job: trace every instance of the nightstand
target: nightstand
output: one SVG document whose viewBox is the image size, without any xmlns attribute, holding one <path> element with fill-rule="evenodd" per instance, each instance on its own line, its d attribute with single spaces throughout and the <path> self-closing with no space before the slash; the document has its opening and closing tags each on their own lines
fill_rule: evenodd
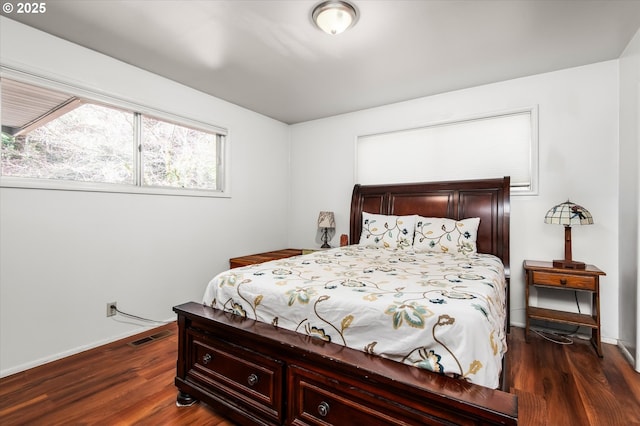
<svg viewBox="0 0 640 426">
<path fill-rule="evenodd" d="M 298 249 L 282 249 L 284 250 L 279 250 L 232 258 L 230 260 L 230 268 L 235 268 L 275 260 L 296 256 L 302 254 L 302 250 Z"/>
<path fill-rule="evenodd" d="M 594 346 L 599 357 L 603 356 L 601 344 L 600 309 L 599 288 L 599 277 L 607 274 L 593 265 L 586 265 L 586 269 L 567 269 L 553 267 L 552 262 L 525 260 L 523 265 L 526 276 L 525 296 L 526 308 L 526 321 L 525 338 L 528 343 L 529 336 L 530 320 L 535 319 L 592 328 L 592 337 L 591 341 Z M 529 306 L 529 295 L 531 286 L 550 288 L 560 290 L 583 291 L 592 293 L 592 315 L 560 311 L 538 307 Z"/>
</svg>

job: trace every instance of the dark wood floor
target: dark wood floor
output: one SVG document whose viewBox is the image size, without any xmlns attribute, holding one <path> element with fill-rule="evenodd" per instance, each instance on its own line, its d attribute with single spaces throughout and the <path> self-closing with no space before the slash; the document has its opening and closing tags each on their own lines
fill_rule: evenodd
<svg viewBox="0 0 640 426">
<path fill-rule="evenodd" d="M 31 425 L 84 424 L 127 425 L 131 424 L 152 425 L 232 425 L 204 404 L 187 407 L 177 407 L 175 403 L 176 390 L 173 385 L 177 352 L 177 337 L 175 323 L 146 333 L 150 335 L 162 330 L 171 330 L 170 336 L 136 347 L 126 344 L 142 336 L 137 336 L 4 378 L 0 380 L 0 425 L 27 424 Z M 515 327 L 510 335 L 509 358 L 509 372 L 511 391 L 519 396 L 519 424 L 528 425 L 640 425 L 640 374 L 636 374 L 614 345 L 604 345 L 604 359 L 598 358 L 588 342 L 579 341 L 569 346 L 556 345 L 534 335 L 530 344 L 524 343 L 523 330 Z"/>
</svg>

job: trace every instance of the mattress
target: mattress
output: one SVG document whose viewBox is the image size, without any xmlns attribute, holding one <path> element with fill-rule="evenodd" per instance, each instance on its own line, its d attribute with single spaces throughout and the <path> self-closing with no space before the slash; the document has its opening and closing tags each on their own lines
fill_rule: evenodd
<svg viewBox="0 0 640 426">
<path fill-rule="evenodd" d="M 203 303 L 212 307 L 380 356 L 492 388 L 498 388 L 503 356 L 507 350 L 505 330 L 506 309 L 504 268 L 500 259 L 492 255 L 475 253 L 467 255 L 381 248 L 352 245 L 230 270 L 219 274 L 210 281 L 205 291 Z"/>
</svg>

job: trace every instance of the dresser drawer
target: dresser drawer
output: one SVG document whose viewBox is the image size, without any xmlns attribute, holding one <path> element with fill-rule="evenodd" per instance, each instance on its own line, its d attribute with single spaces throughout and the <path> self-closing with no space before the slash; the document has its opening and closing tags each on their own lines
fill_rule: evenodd
<svg viewBox="0 0 640 426">
<path fill-rule="evenodd" d="M 230 344 L 222 341 L 208 339 L 205 337 L 192 335 L 190 344 L 191 348 L 191 364 L 187 374 L 188 378 L 204 385 L 209 389 L 218 390 L 226 395 L 232 396 L 237 401 L 261 412 L 269 418 L 280 421 L 283 415 L 282 389 L 284 377 L 284 368 L 282 362 Z"/>
<path fill-rule="evenodd" d="M 596 277 L 553 273 L 542 272 L 538 271 L 533 271 L 533 282 L 532 284 L 576 289 L 585 290 L 596 291 Z"/>
<path fill-rule="evenodd" d="M 325 377 L 320 377 L 313 373 L 290 366 L 290 374 L 295 373 L 292 390 L 289 397 L 295 400 L 290 402 L 291 419 L 295 419 L 294 424 L 324 424 L 337 425 L 344 424 L 347 418 L 349 424 L 358 425 L 398 425 L 403 423 L 397 421 L 391 416 L 378 410 L 373 406 L 357 399 L 357 394 L 352 387 L 349 397 L 340 394 L 337 390 L 346 388 L 340 386 L 338 382 L 333 383 Z"/>
<path fill-rule="evenodd" d="M 375 394 L 378 389 L 365 391 L 355 383 L 348 383 L 332 377 L 328 374 L 321 374 L 296 365 L 289 365 L 287 370 L 289 391 L 288 410 L 288 420 L 295 425 L 364 425 L 368 426 L 409 425 L 471 425 L 476 424 L 472 420 L 448 411 L 440 407 L 429 407 L 429 404 L 420 405 L 420 410 L 410 408 Z"/>
</svg>

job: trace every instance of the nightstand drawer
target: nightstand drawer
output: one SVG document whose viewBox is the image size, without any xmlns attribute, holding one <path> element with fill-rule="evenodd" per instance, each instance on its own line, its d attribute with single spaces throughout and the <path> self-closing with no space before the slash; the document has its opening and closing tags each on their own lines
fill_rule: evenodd
<svg viewBox="0 0 640 426">
<path fill-rule="evenodd" d="M 557 287 L 569 288 L 583 290 L 596 291 L 596 278 L 593 276 L 583 276 L 533 271 L 533 285 L 543 285 Z"/>
</svg>

